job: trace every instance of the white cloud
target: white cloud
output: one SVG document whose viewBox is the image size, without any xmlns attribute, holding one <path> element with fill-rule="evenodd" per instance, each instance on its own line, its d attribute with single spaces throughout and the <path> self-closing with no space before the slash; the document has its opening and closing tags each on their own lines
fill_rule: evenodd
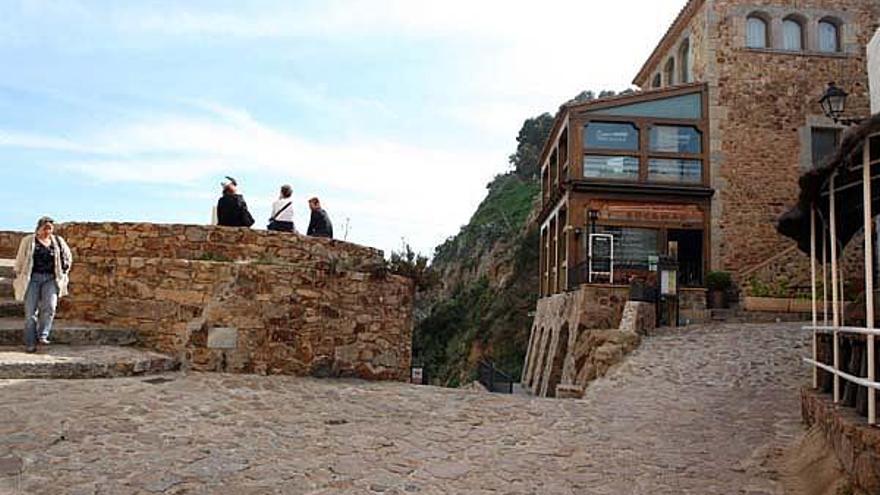
<svg viewBox="0 0 880 495">
<path fill-rule="evenodd" d="M 90 155 L 84 158 L 67 160 L 61 167 L 106 182 L 133 182 L 195 187 L 211 176 L 219 177 L 232 170 L 251 175 L 288 177 L 295 183 L 315 184 L 316 191 L 297 191 L 301 194 L 316 194 L 326 198 L 340 216 L 350 217 L 355 225 L 382 225 L 385 232 L 377 236 L 375 232 L 361 232 L 361 238 L 379 242 L 383 248 L 397 247 L 400 237 L 406 237 L 422 251 L 428 251 L 457 228 L 462 219 L 466 219 L 484 193 L 483 187 L 505 158 L 482 152 L 433 149 L 406 143 L 384 140 L 319 143 L 266 126 L 244 111 L 202 102 L 201 107 L 210 111 L 210 117 L 170 116 L 151 118 L 117 127 L 109 127 L 70 140 L 48 136 L 18 135 L 0 131 L 0 146 L 58 150 Z M 254 209 L 267 209 L 269 198 L 254 198 Z"/>
</svg>

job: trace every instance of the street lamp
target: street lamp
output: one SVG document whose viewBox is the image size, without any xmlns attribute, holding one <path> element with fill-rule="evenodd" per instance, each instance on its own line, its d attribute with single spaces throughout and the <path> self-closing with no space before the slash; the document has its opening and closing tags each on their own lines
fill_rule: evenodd
<svg viewBox="0 0 880 495">
<path fill-rule="evenodd" d="M 836 86 L 835 82 L 830 82 L 825 92 L 819 101 L 821 107 L 825 115 L 830 118 L 836 123 L 840 123 L 846 125 L 855 125 L 860 123 L 862 119 L 842 118 L 841 116 L 845 113 L 847 99 L 849 95 L 846 91 Z"/>
</svg>

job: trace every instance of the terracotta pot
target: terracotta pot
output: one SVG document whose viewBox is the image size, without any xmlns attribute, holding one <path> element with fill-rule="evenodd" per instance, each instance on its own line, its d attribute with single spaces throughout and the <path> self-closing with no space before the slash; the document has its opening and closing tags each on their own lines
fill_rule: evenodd
<svg viewBox="0 0 880 495">
<path fill-rule="evenodd" d="M 722 309 L 728 307 L 728 300 L 726 291 L 718 290 L 708 290 L 708 301 L 710 308 L 715 309 Z"/>
</svg>

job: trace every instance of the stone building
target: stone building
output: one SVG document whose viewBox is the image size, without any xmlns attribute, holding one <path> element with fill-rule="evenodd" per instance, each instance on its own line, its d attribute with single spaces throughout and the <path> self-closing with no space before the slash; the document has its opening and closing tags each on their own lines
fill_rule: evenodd
<svg viewBox="0 0 880 495">
<path fill-rule="evenodd" d="M 636 274 L 656 278 L 658 261 L 677 262 L 680 314 L 689 318 L 705 318 L 705 275 L 712 270 L 729 271 L 740 284 L 761 277 L 767 283 L 803 272 L 808 259 L 774 230 L 776 219 L 797 199 L 799 175 L 835 152 L 843 127 L 824 116 L 817 101 L 832 81 L 849 93 L 848 110 L 855 115 L 868 115 L 870 100 L 865 48 L 878 26 L 880 3 L 876 0 L 689 0 L 632 81 L 643 90 L 635 94 L 561 106 L 542 155 L 541 268 L 540 297 L 524 374 L 524 385 L 543 395 L 553 395 L 556 383 L 584 386 L 576 378 L 584 375 L 573 353 L 589 335 L 588 325 L 574 328 L 569 320 L 564 339 L 557 315 L 548 315 L 553 297 L 574 300 L 573 291 L 583 292 L 598 283 L 613 289 L 616 295 L 587 303 L 617 316 L 604 328 L 615 328 L 625 305 L 627 291 L 619 287 Z"/>
</svg>

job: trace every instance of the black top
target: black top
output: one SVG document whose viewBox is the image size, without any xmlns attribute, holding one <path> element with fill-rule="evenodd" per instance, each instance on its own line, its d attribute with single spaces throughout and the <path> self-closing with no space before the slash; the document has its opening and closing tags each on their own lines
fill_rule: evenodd
<svg viewBox="0 0 880 495">
<path fill-rule="evenodd" d="M 218 225 L 225 226 L 249 227 L 254 224 L 254 220 L 249 212 L 242 195 L 236 194 L 226 194 L 219 199 L 217 207 Z"/>
<path fill-rule="evenodd" d="M 40 241 L 35 240 L 35 247 L 33 255 L 33 268 L 32 273 L 37 274 L 55 274 L 55 251 L 56 247 L 54 243 L 50 244 L 48 247 L 43 245 Z"/>
<path fill-rule="evenodd" d="M 332 224 L 325 210 L 320 208 L 311 212 L 310 222 L 307 231 L 307 235 L 317 237 L 333 238 L 333 229 Z"/>
</svg>

